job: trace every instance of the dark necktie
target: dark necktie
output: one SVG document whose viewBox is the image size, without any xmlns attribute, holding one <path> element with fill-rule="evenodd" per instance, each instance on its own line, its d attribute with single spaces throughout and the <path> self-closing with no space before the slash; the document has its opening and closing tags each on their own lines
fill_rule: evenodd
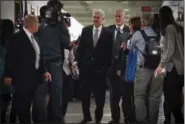
<svg viewBox="0 0 185 124">
<path fill-rule="evenodd" d="M 120 29 L 119 27 L 118 29 L 117 27 L 116 32 L 117 30 L 114 44 L 116 45 L 114 45 L 115 53 L 114 51 L 115 55 L 114 53 L 115 57 L 116 59 L 117 57 L 118 59 L 121 45 L 121 39 L 122 41 L 120 34 L 121 36 Z"/>
</svg>

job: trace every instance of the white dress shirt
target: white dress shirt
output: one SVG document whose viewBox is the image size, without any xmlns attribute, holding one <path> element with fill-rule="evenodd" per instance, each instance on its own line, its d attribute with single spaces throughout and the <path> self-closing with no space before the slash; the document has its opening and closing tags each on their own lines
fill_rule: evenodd
<svg viewBox="0 0 185 124">
<path fill-rule="evenodd" d="M 122 33 L 124 26 L 125 25 L 120 26 L 120 27 L 117 25 L 116 24 L 116 28 L 114 34 L 114 41 L 116 41 L 117 30 L 116 29 L 119 28 L 120 28 L 120 30 Z"/>
<path fill-rule="evenodd" d="M 102 29 L 102 24 L 100 27 L 96 28 L 97 27 L 93 26 L 93 37 L 94 37 L 96 30 L 97 29 L 98 29 L 98 39 L 99 39 Z M 94 41 L 94 40 L 93 39 L 93 41 Z M 97 44 L 97 43 L 96 42 L 96 44 Z"/>
<path fill-rule="evenodd" d="M 31 43 L 35 51 L 36 55 L 35 68 L 38 69 L 39 68 L 40 54 L 40 49 L 38 44 L 34 38 L 32 38 L 33 36 L 33 34 L 29 32 L 26 28 L 23 27 L 23 29 L 27 35 L 30 40 Z"/>
<path fill-rule="evenodd" d="M 74 61 L 75 57 L 73 53 L 73 50 L 68 51 L 70 50 L 66 49 L 64 49 L 64 58 L 63 69 L 66 74 L 67 75 L 71 74 L 71 70 L 69 66 L 70 61 L 72 63 Z"/>
</svg>

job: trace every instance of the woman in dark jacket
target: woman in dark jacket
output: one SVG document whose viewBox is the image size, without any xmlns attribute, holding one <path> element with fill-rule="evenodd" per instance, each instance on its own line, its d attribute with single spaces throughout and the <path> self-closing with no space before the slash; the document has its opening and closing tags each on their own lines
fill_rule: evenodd
<svg viewBox="0 0 185 124">
<path fill-rule="evenodd" d="M 6 53 L 8 44 L 9 44 L 9 40 L 10 40 L 14 33 L 14 26 L 12 21 L 7 19 L 3 19 L 5 20 L 1 20 L 1 24 L 3 25 L 0 26 L 1 28 L 2 33 L 1 31 L 2 36 L 1 34 L 0 45 L 0 59 L 1 57 L 0 62 L 0 99 L 1 97 L 0 101 L 1 115 L 1 123 L 5 123 L 6 121 L 6 114 L 11 98 L 11 89 L 10 87 L 5 85 L 3 81 L 3 76 L 5 60 Z"/>
</svg>

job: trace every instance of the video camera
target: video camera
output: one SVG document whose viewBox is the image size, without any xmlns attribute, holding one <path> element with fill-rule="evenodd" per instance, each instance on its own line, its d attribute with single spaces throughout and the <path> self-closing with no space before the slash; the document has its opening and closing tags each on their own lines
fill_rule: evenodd
<svg viewBox="0 0 185 124">
<path fill-rule="evenodd" d="M 53 24 L 54 25 L 58 23 L 66 24 L 70 26 L 70 18 L 68 17 L 71 17 L 71 14 L 67 13 L 64 13 L 60 11 L 63 9 L 63 4 L 59 2 L 61 1 L 56 0 L 52 0 L 48 1 L 48 2 L 46 6 L 42 6 L 40 10 L 40 15 L 43 20 L 49 24 Z"/>
</svg>

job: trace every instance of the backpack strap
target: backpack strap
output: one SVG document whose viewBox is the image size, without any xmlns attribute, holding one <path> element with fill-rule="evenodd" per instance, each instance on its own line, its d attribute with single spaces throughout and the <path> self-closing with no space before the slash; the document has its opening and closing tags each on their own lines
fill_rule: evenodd
<svg viewBox="0 0 185 124">
<path fill-rule="evenodd" d="M 146 57 L 146 56 L 137 46 L 135 46 L 138 51 L 144 56 L 142 57 Z"/>
<path fill-rule="evenodd" d="M 147 35 L 144 30 L 140 30 L 141 34 L 143 37 L 146 43 L 146 41 L 149 41 L 149 37 Z"/>
<path fill-rule="evenodd" d="M 157 36 L 148 36 L 144 30 L 140 30 L 141 33 L 145 41 L 146 42 L 150 40 L 151 39 L 156 39 L 157 42 Z"/>
<path fill-rule="evenodd" d="M 149 39 L 144 30 L 140 30 L 141 34 L 143 37 L 145 41 L 149 40 Z M 146 56 L 136 45 L 135 48 L 144 56 L 142 57 L 146 57 Z"/>
</svg>

